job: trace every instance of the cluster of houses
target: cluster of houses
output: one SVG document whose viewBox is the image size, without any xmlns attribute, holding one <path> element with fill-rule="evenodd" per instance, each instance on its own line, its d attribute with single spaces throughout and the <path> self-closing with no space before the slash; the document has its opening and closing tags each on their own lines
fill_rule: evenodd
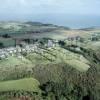
<svg viewBox="0 0 100 100">
<path fill-rule="evenodd" d="M 15 56 L 22 59 L 23 58 L 22 53 L 30 53 L 36 51 L 40 53 L 43 53 L 42 49 L 39 48 L 39 44 L 40 45 L 38 42 L 33 44 L 27 44 L 23 42 L 22 41 L 23 46 L 22 47 L 18 45 L 14 46 L 16 47 L 12 47 L 4 48 L 0 49 L 0 60 L 4 59 L 8 59 L 9 56 Z M 48 40 L 47 44 L 46 42 L 44 46 L 47 48 L 51 48 L 59 45 L 57 40 Z M 80 37 L 78 36 L 74 37 L 73 35 L 73 37 L 69 37 L 66 39 L 67 41 L 80 40 Z"/>
<path fill-rule="evenodd" d="M 91 36 L 91 41 L 96 41 L 100 40 L 100 33 L 92 33 Z"/>
<path fill-rule="evenodd" d="M 0 60 L 4 59 L 8 59 L 9 56 L 15 56 L 22 59 L 23 58 L 22 53 L 30 53 L 35 51 L 41 53 L 43 53 L 42 49 L 39 48 L 39 43 L 34 43 L 36 44 L 27 44 L 22 47 L 21 47 L 17 45 L 16 47 L 12 47 L 4 48 L 0 49 Z M 45 44 L 45 47 L 50 48 L 57 46 L 55 44 L 52 40 L 48 40 L 48 43 Z"/>
<path fill-rule="evenodd" d="M 79 41 L 82 37 L 81 37 L 78 35 L 71 35 L 73 36 L 69 36 L 68 35 L 67 40 L 72 41 L 77 41 L 75 40 Z"/>
<path fill-rule="evenodd" d="M 99 41 L 100 39 L 100 33 L 91 33 L 90 32 L 89 37 L 84 38 L 78 35 L 70 35 L 64 40 L 67 41 L 71 41 L 69 42 L 76 41 Z"/>
<path fill-rule="evenodd" d="M 40 46 L 39 42 L 35 42 L 37 43 L 31 44 L 21 43 L 24 45 L 22 47 L 18 45 L 14 46 L 16 47 L 12 47 L 4 48 L 0 49 L 0 59 L 8 59 L 9 56 L 15 56 L 19 58 L 23 58 L 22 53 L 29 53 L 35 51 L 42 53 L 44 53 L 41 51 L 43 50 L 38 47 Z M 64 41 L 67 43 L 69 40 L 72 44 L 73 41 L 81 41 L 82 39 L 83 38 L 77 35 L 72 35 L 71 37 L 71 35 L 67 37 Z M 58 42 L 60 41 L 56 40 L 51 40 L 49 39 L 47 43 L 46 42 L 44 46 L 47 48 L 51 48 L 59 45 Z M 100 34 L 92 34 L 90 39 L 91 41 L 100 39 Z M 76 43 L 78 42 L 73 42 Z"/>
<path fill-rule="evenodd" d="M 0 49 L 0 59 L 8 59 L 9 56 L 15 56 L 22 59 L 23 58 L 22 53 L 29 53 L 37 50 L 37 45 L 26 45 L 25 47 L 21 47 L 19 46 L 6 48 Z"/>
</svg>

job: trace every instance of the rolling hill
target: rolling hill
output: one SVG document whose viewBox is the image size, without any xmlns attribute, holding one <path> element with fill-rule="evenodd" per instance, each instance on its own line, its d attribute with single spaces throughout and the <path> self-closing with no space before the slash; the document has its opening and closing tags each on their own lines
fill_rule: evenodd
<svg viewBox="0 0 100 100">
<path fill-rule="evenodd" d="M 35 50 L 28 53 L 21 53 L 22 57 L 23 58 L 18 58 L 16 55 L 10 56 L 9 55 L 7 59 L 1 59 L 0 62 L 0 100 L 33 100 L 86 100 L 87 97 L 88 99 L 89 100 L 100 100 L 100 51 L 100 39 L 93 41 L 91 39 L 92 34 L 98 33 L 98 38 L 100 31 L 100 30 L 95 28 L 89 29 L 69 29 L 68 27 L 64 27 L 50 24 L 45 24 L 38 22 L 0 22 L 0 43 L 3 43 L 5 48 L 6 47 L 15 46 L 15 42 L 14 39 L 26 39 L 37 40 L 34 44 L 38 44 L 36 52 Z M 54 47 L 47 47 L 47 41 L 50 39 L 56 41 L 58 41 Z M 76 36 L 80 37 L 81 41 L 79 40 L 80 41 L 73 40 Z M 10 37 L 5 38 L 4 34 L 8 34 Z M 31 44 L 25 43 L 29 46 Z M 68 40 L 68 36 L 70 39 L 72 40 Z M 59 44 L 62 43 L 63 41 L 63 44 Z"/>
</svg>

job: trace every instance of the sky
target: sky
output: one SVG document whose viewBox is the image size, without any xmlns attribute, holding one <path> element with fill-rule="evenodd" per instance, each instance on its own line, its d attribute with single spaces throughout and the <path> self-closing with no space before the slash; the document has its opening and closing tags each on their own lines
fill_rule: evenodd
<svg viewBox="0 0 100 100">
<path fill-rule="evenodd" d="M 51 23 L 55 24 L 68 26 L 73 27 L 81 27 L 96 26 L 100 26 L 100 20 L 99 22 L 100 16 L 100 0 L 0 0 L 0 20 L 3 21 L 22 21 L 38 21 L 46 23 Z"/>
</svg>

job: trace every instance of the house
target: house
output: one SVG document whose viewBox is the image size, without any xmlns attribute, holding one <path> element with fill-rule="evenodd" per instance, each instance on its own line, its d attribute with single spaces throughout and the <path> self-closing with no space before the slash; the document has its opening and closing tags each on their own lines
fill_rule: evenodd
<svg viewBox="0 0 100 100">
<path fill-rule="evenodd" d="M 6 58 L 5 54 L 0 54 L 0 60 L 5 59 Z"/>
<path fill-rule="evenodd" d="M 22 48 L 22 52 L 26 52 L 26 49 L 24 48 Z"/>
<path fill-rule="evenodd" d="M 17 50 L 15 49 L 12 51 L 15 53 L 17 53 Z"/>
<path fill-rule="evenodd" d="M 74 49 L 77 51 L 81 51 L 82 50 L 78 47 Z"/>
<path fill-rule="evenodd" d="M 16 58 L 23 59 L 23 56 L 19 53 L 18 52 L 16 56 L 18 57 Z"/>
<path fill-rule="evenodd" d="M 72 41 L 77 41 L 81 39 L 82 38 L 78 35 L 74 35 L 76 34 L 72 35 L 69 35 L 67 38 L 67 40 Z"/>
<path fill-rule="evenodd" d="M 91 36 L 91 41 L 98 41 L 100 37 L 100 33 L 93 33 Z"/>
<path fill-rule="evenodd" d="M 54 47 L 58 45 L 58 40 L 48 40 L 47 45 L 45 44 L 48 48 Z"/>
<path fill-rule="evenodd" d="M 22 51 L 20 47 L 18 46 L 16 46 L 17 53 L 18 52 L 20 52 L 21 54 Z"/>
<path fill-rule="evenodd" d="M 49 47 L 53 47 L 53 44 L 52 40 L 48 40 L 47 46 Z"/>
</svg>

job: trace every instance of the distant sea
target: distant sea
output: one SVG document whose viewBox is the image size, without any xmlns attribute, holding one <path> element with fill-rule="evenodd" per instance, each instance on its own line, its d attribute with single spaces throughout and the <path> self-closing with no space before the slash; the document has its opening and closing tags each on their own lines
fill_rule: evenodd
<svg viewBox="0 0 100 100">
<path fill-rule="evenodd" d="M 82 28 L 95 27 L 100 27 L 100 16 L 90 15 L 70 15 L 64 14 L 66 15 L 62 14 L 57 14 L 59 15 L 55 14 L 57 15 L 53 14 L 55 15 L 51 14 L 53 15 L 44 15 L 46 16 L 42 15 L 40 16 L 42 17 L 36 16 L 38 17 L 33 19 L 36 19 L 32 21 L 39 21 L 45 23 L 50 23 L 58 25 L 65 26 L 76 29 Z"/>
<path fill-rule="evenodd" d="M 81 15 L 83 14 L 79 15 L 81 14 L 74 15 L 76 14 L 67 14 L 61 13 L 57 14 L 53 13 L 43 14 L 45 13 L 38 14 L 34 14 L 34 12 L 32 16 L 32 14 L 26 15 L 22 15 L 18 16 L 16 15 L 6 16 L 2 16 L 1 14 L 0 18 L 1 22 L 2 20 L 5 21 L 9 21 L 7 20 L 14 21 L 29 21 L 38 22 L 47 23 L 54 24 L 62 26 L 65 26 L 76 29 L 82 28 L 95 27 L 100 27 L 100 15 L 91 15 L 93 14 L 89 15 L 83 15 L 85 14 Z"/>
</svg>

